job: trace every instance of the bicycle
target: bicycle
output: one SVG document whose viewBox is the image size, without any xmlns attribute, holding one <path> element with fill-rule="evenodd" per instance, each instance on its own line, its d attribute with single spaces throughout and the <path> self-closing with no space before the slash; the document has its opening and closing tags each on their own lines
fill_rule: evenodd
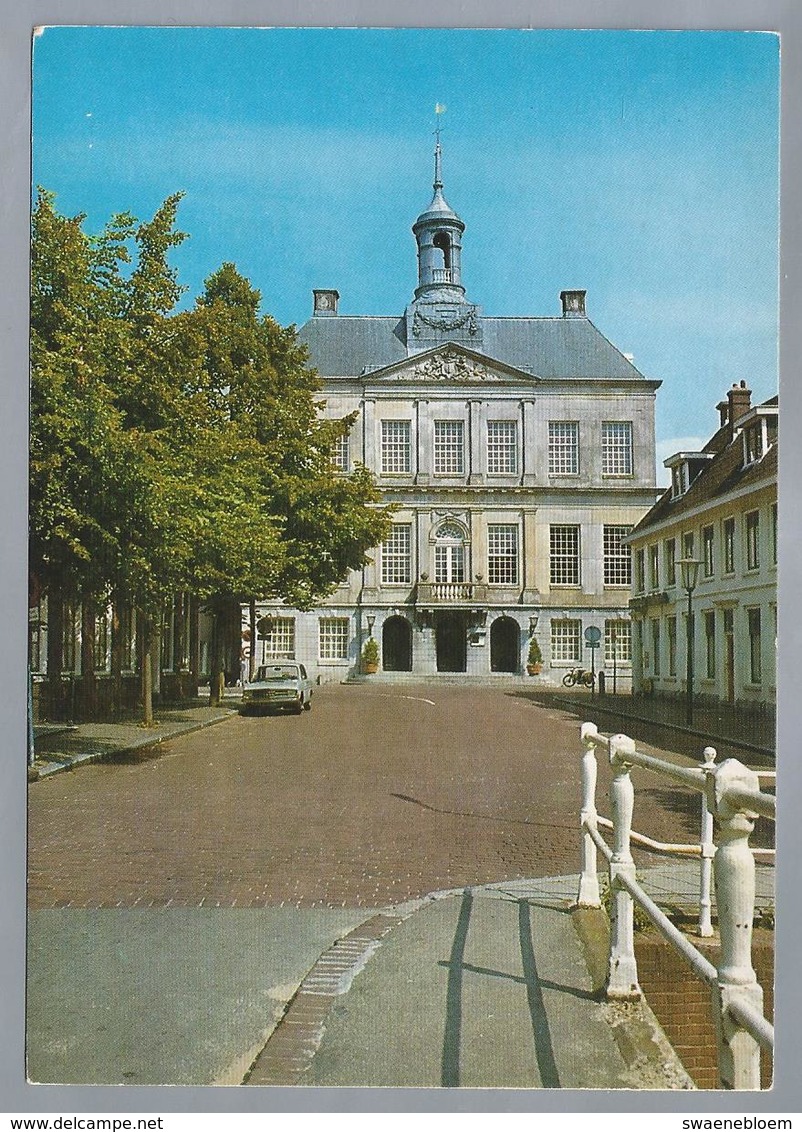
<svg viewBox="0 0 802 1132">
<path fill-rule="evenodd" d="M 562 682 L 565 687 L 573 687 L 576 685 L 582 685 L 588 687 L 593 687 L 595 678 L 591 670 L 584 670 L 580 667 L 574 667 L 564 676 Z"/>
</svg>

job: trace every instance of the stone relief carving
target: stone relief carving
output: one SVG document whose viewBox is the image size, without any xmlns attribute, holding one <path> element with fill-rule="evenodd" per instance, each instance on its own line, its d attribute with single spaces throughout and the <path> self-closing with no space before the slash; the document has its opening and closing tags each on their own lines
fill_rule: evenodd
<svg viewBox="0 0 802 1132">
<path fill-rule="evenodd" d="M 423 326 L 442 331 L 449 331 L 465 327 L 472 336 L 478 334 L 478 323 L 475 307 L 470 307 L 466 314 L 453 318 L 446 316 L 427 316 L 417 309 L 414 314 L 412 332 L 414 336 L 419 337 L 423 332 Z"/>
<path fill-rule="evenodd" d="M 482 364 L 455 351 L 447 349 L 413 366 L 406 372 L 404 376 L 434 380 L 473 381 L 496 380 L 495 376 Z"/>
</svg>

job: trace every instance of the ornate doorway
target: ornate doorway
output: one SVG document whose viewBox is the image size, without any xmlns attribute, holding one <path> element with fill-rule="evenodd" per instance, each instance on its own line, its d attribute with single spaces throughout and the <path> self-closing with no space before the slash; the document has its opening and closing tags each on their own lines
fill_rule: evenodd
<svg viewBox="0 0 802 1132">
<path fill-rule="evenodd" d="M 382 630 L 382 645 L 383 671 L 389 671 L 408 672 L 412 670 L 412 629 L 408 620 L 401 616 L 395 615 L 385 621 Z"/>
<path fill-rule="evenodd" d="M 520 630 L 516 621 L 509 617 L 503 616 L 492 622 L 490 634 L 491 670 L 497 672 L 519 673 L 520 668 Z"/>
</svg>

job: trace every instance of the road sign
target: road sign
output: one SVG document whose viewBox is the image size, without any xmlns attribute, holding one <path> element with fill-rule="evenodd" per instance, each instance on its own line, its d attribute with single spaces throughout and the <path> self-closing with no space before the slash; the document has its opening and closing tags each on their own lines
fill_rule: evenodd
<svg viewBox="0 0 802 1132">
<path fill-rule="evenodd" d="M 584 636 L 589 645 L 598 645 L 598 643 L 601 639 L 602 634 L 600 629 L 594 626 L 590 626 L 584 630 Z"/>
</svg>

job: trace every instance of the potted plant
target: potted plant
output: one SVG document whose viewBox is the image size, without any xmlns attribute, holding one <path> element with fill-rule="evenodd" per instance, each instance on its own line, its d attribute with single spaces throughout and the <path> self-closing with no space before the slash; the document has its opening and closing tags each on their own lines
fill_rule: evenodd
<svg viewBox="0 0 802 1132">
<path fill-rule="evenodd" d="M 369 637 L 363 648 L 362 655 L 362 665 L 364 674 L 373 674 L 377 672 L 379 664 L 379 652 L 377 642 L 373 637 Z"/>
<path fill-rule="evenodd" d="M 527 660 L 527 672 L 530 676 L 539 675 L 542 667 L 542 654 L 536 638 L 532 637 L 530 642 Z"/>
</svg>

